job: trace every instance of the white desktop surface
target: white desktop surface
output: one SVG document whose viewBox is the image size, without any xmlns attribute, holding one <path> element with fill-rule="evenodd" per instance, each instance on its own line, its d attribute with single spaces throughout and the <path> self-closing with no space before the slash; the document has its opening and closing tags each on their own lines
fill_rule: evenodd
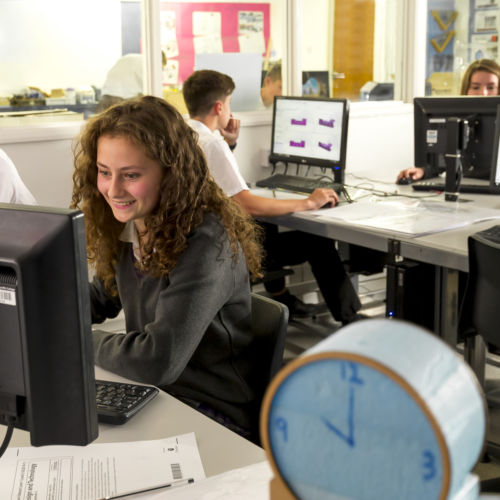
<svg viewBox="0 0 500 500">
<path fill-rule="evenodd" d="M 154 399 L 128 422 L 122 425 L 99 424 L 99 435 L 95 443 L 126 442 L 158 439 L 194 432 L 205 472 L 207 477 L 265 460 L 264 450 L 176 399 L 165 392 L 161 391 Z M 16 429 L 9 446 L 14 447 L 30 446 L 29 436 L 28 432 Z M 96 378 L 105 380 L 124 381 L 128 380 L 96 367 L 95 372 Z M 6 428 L 0 425 L 0 438 L 3 439 L 3 435 Z"/>
<path fill-rule="evenodd" d="M 269 222 L 286 227 L 316 234 L 348 243 L 355 244 L 382 251 L 388 251 L 388 241 L 397 240 L 400 245 L 400 256 L 452 269 L 463 271 L 468 271 L 467 252 L 467 237 L 476 232 L 500 223 L 500 219 L 493 219 L 467 225 L 462 227 L 420 236 L 406 235 L 375 227 L 355 225 L 340 219 L 330 218 L 319 218 L 311 213 L 306 211 L 282 216 L 264 218 Z M 397 193 L 418 198 L 429 198 L 429 193 L 414 191 L 410 185 L 398 185 L 386 182 L 379 184 L 375 181 L 366 182 L 346 176 L 346 184 L 350 186 L 349 192 L 359 196 L 358 190 L 353 186 L 369 185 L 374 188 L 391 193 Z M 494 195 L 460 194 L 459 203 L 471 203 L 475 206 L 500 210 L 500 196 Z M 280 199 L 306 196 L 277 191 L 273 191 L 266 189 L 252 189 L 252 193 L 267 197 L 274 197 Z M 444 204 L 453 202 L 444 202 L 444 193 L 438 196 L 432 195 L 430 199 L 440 201 Z M 344 206 L 347 202 L 341 197 L 340 204 Z M 469 183 L 474 179 L 466 179 Z M 475 180 L 478 184 L 482 182 Z"/>
</svg>

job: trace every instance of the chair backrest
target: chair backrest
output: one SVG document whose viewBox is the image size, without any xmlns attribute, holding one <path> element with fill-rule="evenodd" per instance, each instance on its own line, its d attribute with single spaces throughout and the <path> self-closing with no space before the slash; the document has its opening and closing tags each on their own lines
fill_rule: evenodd
<svg viewBox="0 0 500 500">
<path fill-rule="evenodd" d="M 254 343 L 259 353 L 259 359 L 261 362 L 261 370 L 263 382 L 266 386 L 282 366 L 289 312 L 287 306 L 270 298 L 252 292 L 252 332 L 254 336 Z"/>
<path fill-rule="evenodd" d="M 253 344 L 253 357 L 254 361 L 252 386 L 255 392 L 255 405 L 252 411 L 252 439 L 256 444 L 260 444 L 259 437 L 259 417 L 261 404 L 267 387 L 274 376 L 281 368 L 283 364 L 283 358 L 289 313 L 286 305 L 264 296 L 252 292 L 252 322 Z"/>
<path fill-rule="evenodd" d="M 464 336 L 478 334 L 488 343 L 500 348 L 500 243 L 487 238 L 487 231 L 471 235 L 468 239 L 469 265 L 469 276 L 460 314 L 459 330 Z"/>
</svg>

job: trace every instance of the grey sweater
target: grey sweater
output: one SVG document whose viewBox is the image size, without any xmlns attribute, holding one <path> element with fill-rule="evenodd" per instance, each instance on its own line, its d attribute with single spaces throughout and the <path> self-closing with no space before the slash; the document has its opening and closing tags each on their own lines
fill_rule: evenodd
<svg viewBox="0 0 500 500">
<path fill-rule="evenodd" d="M 116 334 L 95 330 L 93 334 L 95 362 L 106 369 L 133 380 L 153 384 L 178 397 L 183 397 L 203 403 L 228 416 L 241 427 L 250 428 L 249 412 L 254 396 L 248 382 L 253 364 L 251 357 L 251 304 L 249 278 L 245 259 L 240 249 L 236 262 L 232 257 L 225 230 L 217 217 L 212 214 L 205 216 L 204 222 L 188 237 L 188 246 L 169 275 L 158 278 L 142 275 L 135 266 L 131 243 L 124 243 L 116 267 L 116 279 L 119 295 L 114 297 L 107 293 L 98 279 L 91 284 L 92 319 L 94 323 L 116 316 L 123 306 L 126 323 L 126 334 Z"/>
</svg>

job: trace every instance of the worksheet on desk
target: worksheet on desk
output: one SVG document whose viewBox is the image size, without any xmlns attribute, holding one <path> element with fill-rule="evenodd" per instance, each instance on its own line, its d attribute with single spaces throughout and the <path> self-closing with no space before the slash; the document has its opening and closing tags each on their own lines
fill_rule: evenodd
<svg viewBox="0 0 500 500">
<path fill-rule="evenodd" d="M 55 446 L 15 448 L 9 448 L 1 458 L 0 477 L 0 499 L 5 500 L 64 500 L 68 499 L 81 500 L 94 500 L 126 492 L 148 488 L 185 479 L 201 480 L 205 476 L 194 433 L 190 433 L 166 439 L 121 443 L 91 444 L 85 447 L 71 446 Z"/>
<path fill-rule="evenodd" d="M 453 229 L 484 220 L 500 218 L 500 210 L 491 208 L 478 207 L 473 203 L 462 203 L 416 199 L 390 200 L 374 198 L 328 209 L 324 209 L 306 213 L 321 220 L 338 219 L 356 225 L 384 230 L 414 236 L 419 236 Z"/>
</svg>

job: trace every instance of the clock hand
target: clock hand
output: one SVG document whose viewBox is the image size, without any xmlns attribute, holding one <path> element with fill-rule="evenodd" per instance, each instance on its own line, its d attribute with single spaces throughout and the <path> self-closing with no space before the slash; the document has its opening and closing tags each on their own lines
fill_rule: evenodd
<svg viewBox="0 0 500 500">
<path fill-rule="evenodd" d="M 347 421 L 348 425 L 348 434 L 344 433 L 327 419 L 325 417 L 321 417 L 322 421 L 328 429 L 348 444 L 351 448 L 355 448 L 354 433 L 354 387 L 350 385 L 349 392 L 348 415 Z"/>
</svg>

